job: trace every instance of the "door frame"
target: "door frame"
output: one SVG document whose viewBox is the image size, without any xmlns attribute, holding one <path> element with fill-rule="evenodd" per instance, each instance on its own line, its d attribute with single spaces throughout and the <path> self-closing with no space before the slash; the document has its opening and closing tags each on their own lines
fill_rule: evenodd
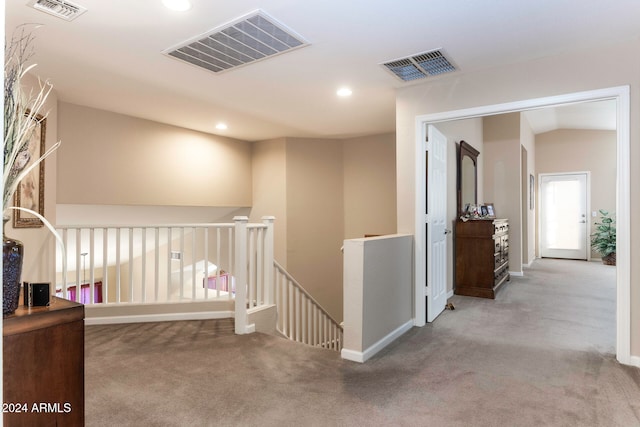
<svg viewBox="0 0 640 427">
<path fill-rule="evenodd" d="M 416 186 L 414 210 L 415 247 L 414 260 L 414 326 L 425 326 L 426 304 L 423 287 L 426 271 L 424 242 L 426 242 L 423 211 L 426 201 L 424 175 L 426 171 L 423 154 L 425 135 L 428 124 L 456 120 L 474 118 L 490 115 L 509 113 L 574 103 L 607 100 L 617 100 L 617 157 L 616 220 L 618 232 L 617 236 L 616 301 L 616 358 L 620 363 L 640 365 L 640 361 L 631 357 L 631 295 L 630 272 L 630 228 L 631 223 L 630 196 L 630 87 L 627 85 L 539 98 L 434 113 L 416 116 L 415 123 L 415 178 Z"/>
<path fill-rule="evenodd" d="M 538 240 L 537 251 L 540 258 L 542 258 L 542 233 L 542 214 L 540 213 L 543 206 L 542 199 L 542 178 L 546 176 L 584 175 L 586 176 L 586 198 L 585 202 L 586 206 L 586 216 L 585 220 L 587 221 L 585 238 L 586 252 L 586 260 L 591 261 L 590 239 L 591 211 L 591 171 L 576 171 L 574 172 L 548 173 L 539 173 L 537 177 L 537 186 L 536 190 L 539 198 L 538 205 L 540 207 L 539 214 L 539 220 L 537 226 Z"/>
</svg>

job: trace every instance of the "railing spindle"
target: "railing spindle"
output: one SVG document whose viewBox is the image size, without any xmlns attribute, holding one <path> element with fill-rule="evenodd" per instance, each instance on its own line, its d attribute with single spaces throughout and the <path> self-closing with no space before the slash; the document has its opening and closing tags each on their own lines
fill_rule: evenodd
<svg viewBox="0 0 640 427">
<path fill-rule="evenodd" d="M 142 303 L 146 303 L 146 256 L 147 252 L 146 248 L 147 232 L 147 228 L 142 228 L 141 231 L 141 274 L 141 282 L 142 295 L 141 300 L 142 298 Z"/>
<path fill-rule="evenodd" d="M 108 270 L 109 239 L 109 228 L 102 228 L 103 238 L 103 258 L 102 269 L 103 283 L 102 287 L 103 295 L 103 302 L 108 303 L 109 301 L 109 275 L 107 274 Z"/>
<path fill-rule="evenodd" d="M 203 231 L 203 240 L 204 262 L 204 274 L 203 276 L 204 298 L 208 299 L 209 286 L 208 282 L 208 278 L 210 274 L 209 269 L 209 228 L 204 226 Z M 219 257 L 219 247 L 217 253 Z M 217 230 L 219 233 L 219 228 Z"/>
<path fill-rule="evenodd" d="M 160 231 L 159 227 L 155 227 L 154 232 L 154 249 L 155 255 L 154 278 L 154 302 L 159 302 L 160 274 Z"/>
<path fill-rule="evenodd" d="M 171 294 L 171 262 L 172 258 L 171 254 L 172 250 L 172 228 L 167 226 L 167 266 L 166 277 L 167 281 L 166 286 L 166 300 L 169 301 Z"/>
<path fill-rule="evenodd" d="M 134 242 L 134 229 L 129 227 L 128 232 L 128 237 L 129 247 L 128 252 L 129 267 L 128 284 L 129 302 L 133 302 L 134 300 L 133 274 L 134 272 L 133 252 Z"/>
<path fill-rule="evenodd" d="M 115 248 L 116 252 L 116 303 L 121 303 L 121 281 L 120 272 L 121 264 L 120 260 L 121 256 L 121 229 L 117 227 L 116 232 L 116 244 Z"/>
<path fill-rule="evenodd" d="M 76 230 L 76 249 L 77 247 L 76 256 L 76 269 L 75 288 L 75 292 L 74 296 L 73 301 L 77 302 L 81 299 L 79 298 L 81 291 L 80 292 L 81 281 L 80 273 L 81 269 L 81 254 L 84 253 L 82 249 L 82 241 L 81 243 L 82 231 L 80 230 Z"/>
<path fill-rule="evenodd" d="M 89 255 L 90 261 L 89 259 L 90 267 L 89 265 L 90 277 L 90 285 L 89 287 L 90 291 L 90 295 L 89 299 L 91 304 L 96 303 L 95 298 L 95 293 L 94 289 L 95 285 L 94 257 L 95 253 L 95 229 L 90 227 L 90 234 Z"/>
<path fill-rule="evenodd" d="M 179 274 L 179 290 L 180 300 L 184 300 L 184 264 L 185 242 L 185 230 L 183 226 L 179 230 L 179 235 L 180 233 L 179 240 L 180 247 L 179 262 L 180 267 L 179 269 L 180 273 Z"/>
<path fill-rule="evenodd" d="M 197 299 L 196 290 L 196 277 L 197 273 L 196 266 L 196 234 L 197 232 L 195 226 L 192 229 L 191 242 L 192 240 L 191 251 L 191 263 L 193 268 L 191 272 L 192 280 L 192 298 L 193 300 Z"/>
</svg>

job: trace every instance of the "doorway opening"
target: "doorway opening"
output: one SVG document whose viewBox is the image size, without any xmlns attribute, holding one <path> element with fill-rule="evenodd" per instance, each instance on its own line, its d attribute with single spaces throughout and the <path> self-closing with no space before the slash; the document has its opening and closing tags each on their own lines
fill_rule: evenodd
<svg viewBox="0 0 640 427">
<path fill-rule="evenodd" d="M 617 105 L 616 170 L 616 204 L 618 235 L 617 248 L 616 291 L 616 359 L 623 364 L 631 364 L 630 245 L 630 166 L 629 158 L 630 146 L 630 91 L 628 86 L 610 88 L 514 102 L 424 115 L 416 118 L 417 124 L 416 159 L 422 159 L 424 155 L 421 151 L 427 125 L 442 122 L 524 111 L 569 104 L 606 100 L 615 100 Z M 426 235 L 422 214 L 426 201 L 426 193 L 424 179 L 416 179 L 415 206 L 416 210 L 415 237 L 416 246 L 415 257 L 415 310 L 414 322 L 416 326 L 424 326 L 426 302 L 423 296 L 426 273 L 426 267 L 423 256 L 427 249 L 422 246 Z M 419 160 L 416 165 L 416 174 L 419 178 L 425 173 L 425 166 Z"/>
</svg>

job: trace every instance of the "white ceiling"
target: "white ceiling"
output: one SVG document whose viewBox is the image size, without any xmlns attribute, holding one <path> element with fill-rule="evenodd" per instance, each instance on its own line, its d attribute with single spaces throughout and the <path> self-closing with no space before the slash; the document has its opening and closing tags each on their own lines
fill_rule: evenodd
<svg viewBox="0 0 640 427">
<path fill-rule="evenodd" d="M 16 25 L 27 22 L 45 24 L 36 31 L 36 72 L 43 78 L 51 78 L 60 100 L 250 141 L 286 136 L 333 138 L 395 131 L 395 89 L 412 83 L 403 83 L 380 66 L 382 62 L 438 48 L 442 49 L 462 73 L 533 59 L 579 49 L 598 49 L 615 42 L 640 38 L 640 0 L 525 0 L 396 0 L 331 0 L 315 1 L 271 0 L 194 0 L 191 11 L 178 13 L 165 10 L 160 0 L 70 0 L 89 9 L 74 21 L 68 22 L 28 7 L 29 0 L 6 1 L 6 28 L 8 36 Z M 215 74 L 183 63 L 163 55 L 162 51 L 233 20 L 256 9 L 261 9 L 306 39 L 309 46 L 221 74 Z M 558 126 L 565 126 L 565 116 L 576 116 L 574 111 L 566 113 L 538 112 L 553 117 Z M 342 84 L 353 88 L 353 96 L 347 99 L 336 98 L 335 92 Z M 230 127 L 224 132 L 214 128 L 221 120 Z"/>
<path fill-rule="evenodd" d="M 603 130 L 616 130 L 617 126 L 617 107 L 615 99 L 603 101 L 580 103 L 552 108 L 548 108 L 526 111 L 524 113 L 535 134 L 546 132 L 558 129 L 580 129 Z"/>
</svg>

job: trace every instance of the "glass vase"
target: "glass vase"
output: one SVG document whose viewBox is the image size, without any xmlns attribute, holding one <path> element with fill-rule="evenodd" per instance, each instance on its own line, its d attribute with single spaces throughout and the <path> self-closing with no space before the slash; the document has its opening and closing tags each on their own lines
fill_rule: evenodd
<svg viewBox="0 0 640 427">
<path fill-rule="evenodd" d="M 3 222 L 3 317 L 13 314 L 19 305 L 19 300 L 21 284 L 21 278 L 24 250 L 22 242 L 8 237 L 4 231 L 8 219 L 4 219 Z"/>
</svg>

